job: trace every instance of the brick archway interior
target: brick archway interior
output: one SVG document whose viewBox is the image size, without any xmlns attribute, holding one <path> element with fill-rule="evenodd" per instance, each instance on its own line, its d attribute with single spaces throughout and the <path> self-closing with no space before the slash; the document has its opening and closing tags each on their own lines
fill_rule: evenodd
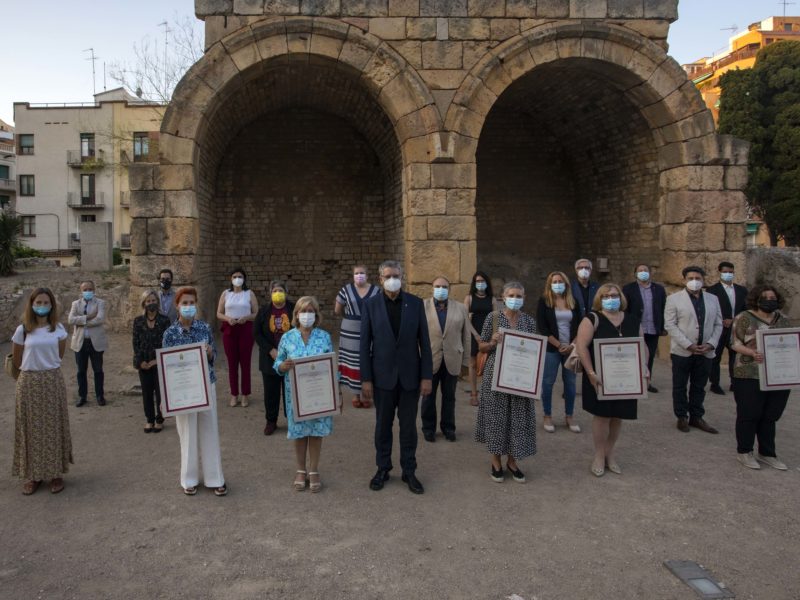
<svg viewBox="0 0 800 600">
<path fill-rule="evenodd" d="M 402 160 L 393 124 L 357 77 L 343 65 L 307 57 L 304 61 L 282 61 L 274 66 L 261 66 L 243 75 L 236 89 L 219 94 L 224 98 L 209 117 L 210 126 L 203 137 L 198 168 L 198 202 L 200 215 L 199 276 L 212 296 L 225 286 L 230 268 L 240 264 L 246 271 L 261 303 L 270 279 L 288 279 L 291 296 L 317 295 L 327 316 L 332 314 L 334 297 L 342 284 L 350 278 L 353 263 L 366 262 L 372 274 L 383 257 L 403 255 Z"/>
<path fill-rule="evenodd" d="M 509 86 L 493 106 L 484 123 L 477 150 L 477 194 L 476 198 L 478 265 L 496 279 L 520 278 L 534 297 L 540 294 L 547 272 L 561 269 L 571 276 L 576 257 L 609 257 L 610 279 L 619 281 L 628 277 L 635 261 L 659 262 L 659 177 L 657 149 L 651 129 L 637 108 L 614 83 L 622 69 L 586 59 L 569 59 L 541 65 Z"/>
</svg>

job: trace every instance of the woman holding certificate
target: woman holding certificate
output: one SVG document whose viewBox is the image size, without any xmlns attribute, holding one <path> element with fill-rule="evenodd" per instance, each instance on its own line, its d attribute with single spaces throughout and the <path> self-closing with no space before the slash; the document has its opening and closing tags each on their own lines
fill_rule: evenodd
<svg viewBox="0 0 800 600">
<path fill-rule="evenodd" d="M 595 453 L 590 471 L 597 477 L 604 475 L 606 468 L 613 473 L 621 474 L 621 469 L 614 457 L 614 450 L 621 431 L 622 419 L 635 420 L 637 416 L 637 399 L 611 400 L 598 400 L 598 389 L 601 382 L 595 369 L 594 340 L 609 338 L 630 338 L 643 336 L 639 319 L 632 315 L 625 313 L 626 301 L 620 287 L 612 282 L 599 287 L 596 293 L 591 312 L 580 323 L 576 340 L 576 347 L 584 372 L 582 384 L 582 408 L 593 415 L 592 429 Z"/>
<path fill-rule="evenodd" d="M 488 315 L 482 328 L 480 350 L 488 353 L 482 381 L 475 436 L 477 442 L 486 444 L 491 456 L 491 479 L 499 484 L 505 480 L 501 460 L 503 455 L 507 455 L 506 467 L 516 482 L 524 484 L 525 478 L 516 461 L 536 454 L 536 439 L 534 405 L 532 399 L 491 390 L 496 360 L 496 350 L 503 337 L 499 329 L 511 329 L 528 333 L 536 333 L 536 323 L 533 317 L 521 311 L 524 301 L 524 287 L 520 282 L 510 281 L 503 288 L 502 295 L 504 307 L 501 311 L 493 312 Z"/>
<path fill-rule="evenodd" d="M 215 343 L 211 327 L 205 322 L 196 318 L 198 293 L 194 287 L 182 287 L 176 294 L 175 300 L 179 316 L 178 320 L 165 331 L 163 339 L 163 348 L 167 348 L 189 344 L 204 344 L 208 367 L 210 386 L 208 399 L 210 406 L 206 411 L 176 414 L 175 419 L 181 447 L 181 463 L 180 482 L 186 495 L 196 495 L 201 467 L 204 486 L 212 489 L 217 496 L 226 496 L 227 490 L 222 470 L 218 428 L 216 400 L 216 378 L 213 366 L 216 355 Z M 196 382 L 199 391 L 204 388 L 205 379 Z M 165 388 L 162 393 L 168 393 Z M 164 376 L 169 377 L 168 371 Z"/>
<path fill-rule="evenodd" d="M 322 321 L 319 305 L 316 299 L 307 295 L 297 300 L 292 317 L 293 328 L 282 336 L 274 364 L 275 371 L 285 377 L 285 410 L 288 427 L 288 439 L 294 440 L 297 469 L 293 485 L 296 491 L 305 491 L 307 483 L 311 493 L 319 492 L 322 486 L 318 469 L 322 442 L 322 438 L 331 434 L 333 426 L 332 417 L 326 416 L 299 421 L 295 421 L 295 409 L 292 396 L 296 392 L 288 375 L 296 366 L 295 361 L 299 359 L 334 352 L 330 334 L 318 327 Z M 331 377 L 338 377 L 338 373 L 331 372 Z"/>
<path fill-rule="evenodd" d="M 736 431 L 738 460 L 745 466 L 755 470 L 760 468 L 760 462 L 779 470 L 787 470 L 787 466 L 777 458 L 775 446 L 776 423 L 782 415 L 790 393 L 790 389 L 764 391 L 760 390 L 759 364 L 764 363 L 765 357 L 757 348 L 756 339 L 758 330 L 790 328 L 790 322 L 780 311 L 784 303 L 782 295 L 772 285 L 757 285 L 748 293 L 746 305 L 747 309 L 736 316 L 732 325 L 731 348 L 736 354 L 733 373 L 733 390 L 737 408 Z M 754 458 L 753 451 L 756 438 L 758 442 L 758 453 Z"/>
</svg>

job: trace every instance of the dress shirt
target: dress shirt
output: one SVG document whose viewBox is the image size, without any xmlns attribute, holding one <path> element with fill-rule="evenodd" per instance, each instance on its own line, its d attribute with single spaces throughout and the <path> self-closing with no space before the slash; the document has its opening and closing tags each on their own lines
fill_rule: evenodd
<svg viewBox="0 0 800 600">
<path fill-rule="evenodd" d="M 705 316 L 705 307 L 703 293 L 701 292 L 696 296 L 689 292 L 689 296 L 695 311 L 698 323 L 698 339 L 697 344 L 703 344 L 703 339 Z"/>
<path fill-rule="evenodd" d="M 639 290 L 641 294 L 643 303 L 643 311 L 641 324 L 643 329 L 643 333 L 650 335 L 658 335 L 655 326 L 653 308 L 653 290 L 650 284 L 643 286 L 639 283 Z"/>
<path fill-rule="evenodd" d="M 400 326 L 402 311 L 402 305 L 403 293 L 401 290 L 395 299 L 391 299 L 384 291 L 384 299 L 389 320 L 396 339 L 399 339 Z"/>
</svg>

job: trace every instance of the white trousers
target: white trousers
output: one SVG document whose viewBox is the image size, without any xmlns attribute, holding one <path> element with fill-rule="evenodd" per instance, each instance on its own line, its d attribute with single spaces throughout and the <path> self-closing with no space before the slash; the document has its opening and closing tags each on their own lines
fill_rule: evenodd
<svg viewBox="0 0 800 600">
<path fill-rule="evenodd" d="M 182 415 L 176 415 L 176 427 L 179 435 L 181 451 L 181 464 L 180 483 L 183 488 L 196 487 L 199 483 L 200 470 L 202 467 L 202 479 L 205 486 L 211 488 L 221 487 L 225 482 L 222 470 L 218 428 L 216 397 L 216 387 L 213 383 L 211 387 L 211 409 L 207 411 Z"/>
</svg>

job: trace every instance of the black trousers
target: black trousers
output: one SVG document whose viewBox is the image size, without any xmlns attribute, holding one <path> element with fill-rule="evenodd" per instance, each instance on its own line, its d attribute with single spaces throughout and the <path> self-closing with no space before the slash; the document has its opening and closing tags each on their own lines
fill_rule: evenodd
<svg viewBox="0 0 800 600">
<path fill-rule="evenodd" d="M 702 355 L 691 355 L 686 357 L 671 354 L 672 366 L 673 401 L 674 415 L 679 418 L 702 418 L 705 412 L 703 405 L 705 394 L 705 387 L 708 381 L 712 360 Z M 687 383 L 689 387 L 687 400 Z"/>
<path fill-rule="evenodd" d="M 416 450 L 418 438 L 416 424 L 419 400 L 419 389 L 409 391 L 405 390 L 398 384 L 393 390 L 386 390 L 375 387 L 373 391 L 376 417 L 375 437 L 376 463 L 379 469 L 392 470 L 393 425 L 396 412 L 399 422 L 400 461 L 403 473 L 414 473 L 417 467 L 416 456 Z"/>
<path fill-rule="evenodd" d="M 722 333 L 717 346 L 710 373 L 709 379 L 712 385 L 720 385 L 721 360 L 723 351 L 727 349 L 728 355 L 728 368 L 730 381 L 733 382 L 733 370 L 736 353 L 730 349 L 729 344 L 731 332 L 731 328 L 723 328 Z"/>
<path fill-rule="evenodd" d="M 655 334 L 644 334 L 644 340 L 649 353 L 648 364 L 648 369 L 651 375 L 651 380 L 652 382 L 653 366 L 657 351 L 659 336 Z"/>
<path fill-rule="evenodd" d="M 144 410 L 148 424 L 154 424 L 158 418 L 162 416 L 160 405 L 160 393 L 157 368 L 152 367 L 149 369 L 139 369 L 139 375 L 142 392 Z"/>
<path fill-rule="evenodd" d="M 421 404 L 422 432 L 427 433 L 435 433 L 437 416 L 436 411 L 436 401 L 437 391 L 440 385 L 442 390 L 441 415 L 440 427 L 443 433 L 455 433 L 455 407 L 456 399 L 455 395 L 458 377 L 449 373 L 443 360 L 439 369 L 433 376 L 431 394 L 424 397 Z"/>
<path fill-rule="evenodd" d="M 266 420 L 269 422 L 276 423 L 280 413 L 281 398 L 284 393 L 284 377 L 276 374 L 262 371 L 263 384 L 264 390 L 264 400 Z M 284 417 L 286 414 L 286 410 L 284 405 Z"/>
<path fill-rule="evenodd" d="M 770 457 L 776 457 L 775 440 L 776 422 L 781 418 L 791 390 L 760 391 L 758 379 L 734 378 L 733 383 L 733 390 L 737 408 L 736 428 L 737 448 L 738 453 L 748 453 L 753 451 L 754 443 L 757 437 L 759 454 Z"/>
<path fill-rule="evenodd" d="M 82 400 L 86 400 L 88 392 L 87 374 L 89 361 L 93 371 L 95 395 L 97 399 L 104 397 L 103 352 L 99 352 L 95 350 L 90 339 L 85 339 L 80 351 L 76 352 L 78 395 Z"/>
</svg>

